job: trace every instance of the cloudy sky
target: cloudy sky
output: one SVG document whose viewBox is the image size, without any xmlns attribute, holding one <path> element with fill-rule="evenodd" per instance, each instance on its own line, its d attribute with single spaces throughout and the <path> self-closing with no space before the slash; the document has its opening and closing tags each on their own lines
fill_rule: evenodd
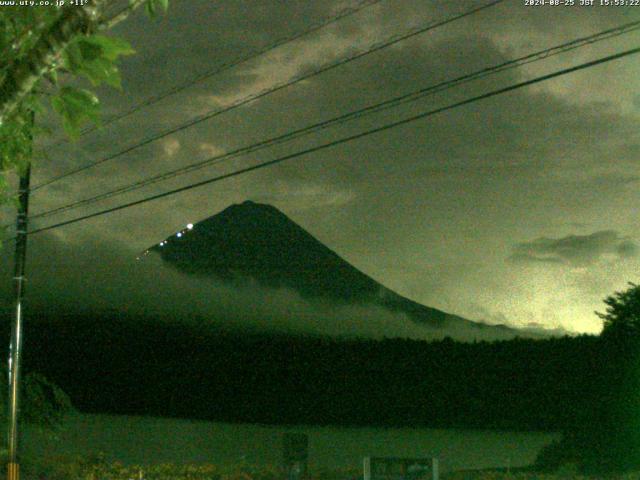
<svg viewBox="0 0 640 480">
<path fill-rule="evenodd" d="M 640 232 L 638 220 L 640 139 L 640 56 L 631 56 L 433 116 L 267 168 L 136 207 L 35 235 L 29 241 L 30 298 L 60 301 L 62 292 L 80 291 L 89 284 L 103 292 L 118 289 L 136 268 L 135 254 L 183 227 L 247 199 L 273 204 L 356 267 L 397 292 L 419 302 L 471 319 L 515 325 L 533 324 L 595 334 L 602 327 L 593 310 L 603 310 L 602 298 L 638 279 Z M 30 211 L 35 214 L 375 103 L 632 21 L 640 19 L 640 7 L 528 7 L 523 0 L 507 1 L 308 79 L 35 192 Z M 484 4 L 479 1 L 383 0 L 322 29 L 193 86 L 70 144 L 48 147 L 61 133 L 39 142 L 45 151 L 34 165 L 33 184 L 104 157 L 153 135 L 332 63 L 389 38 Z M 137 13 L 112 33 L 128 38 L 138 53 L 122 61 L 123 91 L 100 90 L 107 118 L 183 82 L 317 24 L 354 3 L 323 0 L 231 0 L 223 2 L 172 0 L 168 16 L 151 20 Z M 630 33 L 459 86 L 420 100 L 73 211 L 32 222 L 36 228 L 298 151 L 560 69 L 640 46 L 640 33 Z M 13 251 L 10 247 L 2 253 L 6 264 Z M 12 219 L 11 209 L 4 209 L 3 218 Z"/>
</svg>

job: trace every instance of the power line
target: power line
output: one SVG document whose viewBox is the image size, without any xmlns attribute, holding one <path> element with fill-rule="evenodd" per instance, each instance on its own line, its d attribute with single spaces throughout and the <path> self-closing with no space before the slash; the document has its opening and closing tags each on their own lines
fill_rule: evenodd
<svg viewBox="0 0 640 480">
<path fill-rule="evenodd" d="M 255 152 L 277 144 L 281 144 L 348 121 L 421 99 L 427 96 L 482 78 L 527 64 L 535 62 L 591 44 L 640 29 L 640 21 L 635 21 L 612 28 L 584 37 L 532 53 L 489 67 L 399 96 L 299 129 L 246 146 L 167 172 L 134 182 L 100 194 L 32 215 L 31 219 L 43 218 L 120 195 L 153 184 L 207 167 L 229 159 Z"/>
<path fill-rule="evenodd" d="M 336 14 L 324 19 L 307 29 L 279 39 L 257 50 L 248 53 L 227 63 L 223 63 L 192 78 L 170 88 L 156 95 L 152 96 L 124 111 L 111 117 L 102 123 L 102 127 L 112 124 L 141 110 L 207 79 L 261 56 L 284 45 L 316 32 L 321 29 L 384 0 L 361 0 L 358 4 L 342 9 Z M 88 127 L 81 132 L 80 137 L 96 131 L 97 127 Z M 125 6 L 110 18 L 115 18 L 130 7 Z M 63 139 L 52 144 L 49 148 L 64 144 L 67 140 Z"/>
<path fill-rule="evenodd" d="M 30 231 L 29 234 L 34 234 L 50 230 L 138 205 L 220 181 L 306 155 L 313 153 L 403 125 L 456 108 L 518 89 L 601 64 L 635 54 L 640 53 L 640 48 L 636 48 L 604 57 L 575 66 L 560 70 L 476 96 L 442 107 L 424 112 L 362 132 L 316 146 L 228 173 L 138 200 L 130 202 L 45 227 Z"/>
<path fill-rule="evenodd" d="M 291 79 L 248 96 L 220 109 L 211 111 L 163 132 L 153 135 L 120 151 L 105 157 L 99 160 L 58 175 L 33 187 L 32 192 L 63 179 L 114 159 L 146 145 L 191 127 L 202 122 L 235 109 L 300 82 L 356 60 L 370 54 L 391 46 L 405 40 L 453 22 L 504 2 L 506 0 L 493 0 L 486 4 L 422 27 L 416 27 L 403 34 L 395 35 L 386 40 L 376 43 L 365 50 L 358 52 L 332 63 L 326 64 L 316 70 L 296 76 Z"/>
</svg>

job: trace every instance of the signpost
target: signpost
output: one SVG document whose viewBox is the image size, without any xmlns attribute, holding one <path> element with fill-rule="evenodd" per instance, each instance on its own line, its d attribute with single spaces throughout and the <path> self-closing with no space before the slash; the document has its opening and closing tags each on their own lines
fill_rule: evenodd
<svg viewBox="0 0 640 480">
<path fill-rule="evenodd" d="M 364 457 L 364 480 L 439 480 L 439 466 L 437 458 L 409 458 L 387 457 Z"/>
</svg>

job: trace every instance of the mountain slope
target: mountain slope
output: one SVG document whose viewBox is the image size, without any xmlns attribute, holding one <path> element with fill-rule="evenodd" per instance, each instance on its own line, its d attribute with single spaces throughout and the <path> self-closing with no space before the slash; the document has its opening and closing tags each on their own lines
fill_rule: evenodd
<svg viewBox="0 0 640 480">
<path fill-rule="evenodd" d="M 156 252 L 168 264 L 187 274 L 216 278 L 229 281 L 252 279 L 267 288 L 287 288 L 295 290 L 302 296 L 352 304 L 370 304 L 408 315 L 413 321 L 429 327 L 441 329 L 464 327 L 495 334 L 499 338 L 513 337 L 516 332 L 503 326 L 490 326 L 470 321 L 414 302 L 385 287 L 353 266 L 327 247 L 273 206 L 246 201 L 229 207 L 218 214 L 180 231 L 151 248 L 146 252 Z"/>
<path fill-rule="evenodd" d="M 250 277 L 267 287 L 290 287 L 307 296 L 332 298 L 347 301 L 368 301 L 376 295 L 381 287 L 375 281 L 350 265 L 274 207 L 249 201 L 239 205 L 232 205 L 220 213 L 196 224 L 192 230 L 184 230 L 181 237 L 173 236 L 167 239 L 164 246 L 157 245 L 150 249 L 160 252 L 163 260 L 184 272 L 206 276 L 212 275 L 228 280 L 238 277 Z"/>
</svg>

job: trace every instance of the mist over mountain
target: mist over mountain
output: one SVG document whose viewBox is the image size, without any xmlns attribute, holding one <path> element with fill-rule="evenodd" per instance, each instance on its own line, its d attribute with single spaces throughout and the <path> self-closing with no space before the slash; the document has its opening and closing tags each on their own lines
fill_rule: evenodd
<svg viewBox="0 0 640 480">
<path fill-rule="evenodd" d="M 246 201 L 241 204 L 231 205 L 220 213 L 181 230 L 145 251 L 139 259 L 143 262 L 148 254 L 158 254 L 164 263 L 190 276 L 221 281 L 229 285 L 244 285 L 251 281 L 260 289 L 288 289 L 311 301 L 331 302 L 340 307 L 352 305 L 377 307 L 406 316 L 419 325 L 446 333 L 450 330 L 453 337 L 458 329 L 465 329 L 467 337 L 492 338 L 509 338 L 526 333 L 500 325 L 490 325 L 474 322 L 410 300 L 385 287 L 347 262 L 276 208 L 270 205 Z"/>
</svg>

